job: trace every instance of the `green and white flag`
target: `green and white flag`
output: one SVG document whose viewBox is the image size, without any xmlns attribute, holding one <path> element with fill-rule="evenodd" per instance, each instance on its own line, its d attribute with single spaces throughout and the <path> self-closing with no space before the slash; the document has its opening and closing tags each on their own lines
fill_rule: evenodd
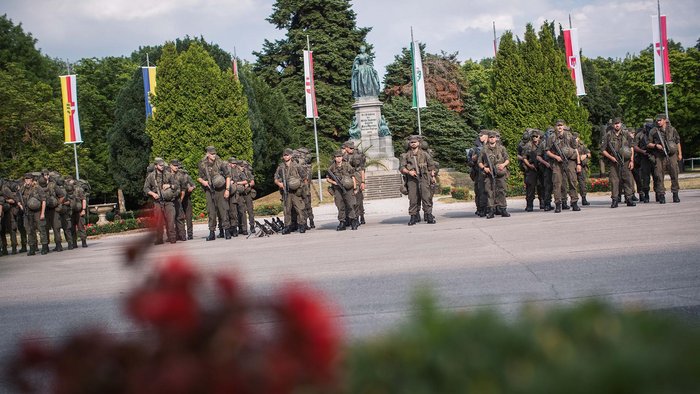
<svg viewBox="0 0 700 394">
<path fill-rule="evenodd" d="M 420 51 L 420 48 L 416 42 L 412 38 L 411 47 L 412 67 L 413 95 L 412 108 L 422 108 L 427 107 L 426 100 L 424 80 L 424 75 Z"/>
</svg>

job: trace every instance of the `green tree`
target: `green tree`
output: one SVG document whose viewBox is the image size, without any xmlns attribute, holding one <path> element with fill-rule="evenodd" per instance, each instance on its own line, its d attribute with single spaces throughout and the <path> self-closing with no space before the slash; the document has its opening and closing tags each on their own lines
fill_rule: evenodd
<svg viewBox="0 0 700 394">
<path fill-rule="evenodd" d="M 113 178 L 124 194 L 128 208 L 136 208 L 144 202 L 143 189 L 144 181 L 151 150 L 151 140 L 145 131 L 145 107 L 142 71 L 138 68 L 132 72 L 132 76 L 116 97 L 115 104 L 115 121 L 107 133 L 106 139 L 110 155 L 109 168 Z"/>
<path fill-rule="evenodd" d="M 240 80 L 248 102 L 248 116 L 253 134 L 254 166 L 256 178 L 256 185 L 259 195 L 268 193 L 277 189 L 273 176 L 282 151 L 287 146 L 297 146 L 299 142 L 294 140 L 292 133 L 293 128 L 285 97 L 277 90 L 272 88 L 261 78 L 254 74 L 250 65 L 247 64 L 239 68 Z"/>
<path fill-rule="evenodd" d="M 110 171 L 110 153 L 106 135 L 115 123 L 115 106 L 116 98 L 125 84 L 129 82 L 137 65 L 123 57 L 107 57 L 100 59 L 93 58 L 81 59 L 75 66 L 75 72 L 78 76 L 79 104 L 81 128 L 83 140 L 83 155 L 79 156 L 81 178 L 87 179 L 90 183 L 92 191 L 92 197 L 101 200 L 115 201 L 117 185 L 115 178 Z"/>
<path fill-rule="evenodd" d="M 37 40 L 32 37 L 31 33 L 25 33 L 21 24 L 16 25 L 5 14 L 0 17 L 0 69 L 7 71 L 10 64 L 16 64 L 21 66 L 26 72 L 25 77 L 30 80 L 35 81 L 42 81 L 50 84 L 54 90 L 61 88 L 57 77 L 61 67 L 58 63 L 41 54 L 40 50 L 36 48 Z"/>
<path fill-rule="evenodd" d="M 281 30 L 286 30 L 286 38 L 273 42 L 265 40 L 262 50 L 254 53 L 257 57 L 255 70 L 270 86 L 280 89 L 290 104 L 291 115 L 295 126 L 295 133 L 301 134 L 300 143 L 313 146 L 313 132 L 312 123 L 304 118 L 304 77 L 302 51 L 307 48 L 307 34 L 313 51 L 317 103 L 319 115 L 318 124 L 320 146 L 322 151 L 329 152 L 341 141 L 348 138 L 348 129 L 353 115 L 350 82 L 353 61 L 361 45 L 366 45 L 365 38 L 370 29 L 356 27 L 356 17 L 349 0 L 277 0 L 273 6 L 273 12 L 267 20 Z"/>
<path fill-rule="evenodd" d="M 156 109 L 154 117 L 147 122 L 146 131 L 152 141 L 152 155 L 162 157 L 167 160 L 176 158 L 181 160 L 185 168 L 196 178 L 198 162 L 204 157 L 204 148 L 209 145 L 214 145 L 222 158 L 226 159 L 230 156 L 235 156 L 253 163 L 252 134 L 248 117 L 248 105 L 240 83 L 234 79 L 230 71 L 222 72 L 211 56 L 198 44 L 193 44 L 185 51 L 178 55 L 174 43 L 167 43 L 163 48 L 163 52 L 158 65 L 158 85 L 153 102 Z M 204 201 L 202 193 L 195 193 L 192 206 L 197 212 L 204 209 Z"/>
</svg>

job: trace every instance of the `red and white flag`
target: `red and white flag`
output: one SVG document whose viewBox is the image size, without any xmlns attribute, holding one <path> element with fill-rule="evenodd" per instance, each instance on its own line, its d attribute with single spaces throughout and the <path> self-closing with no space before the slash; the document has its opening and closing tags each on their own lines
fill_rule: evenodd
<svg viewBox="0 0 700 394">
<path fill-rule="evenodd" d="M 576 28 L 572 28 L 563 30 L 565 43 L 567 66 L 571 73 L 571 77 L 576 86 L 576 92 L 577 96 L 581 96 L 586 95 L 581 66 L 580 52 L 578 38 L 578 33 Z"/>
<path fill-rule="evenodd" d="M 665 80 L 666 84 L 672 83 L 670 71 L 668 52 L 666 16 L 661 14 L 661 22 L 659 23 L 659 16 L 652 16 L 652 28 L 654 53 L 655 85 L 662 85 L 664 82 L 664 78 L 662 75 L 662 69 L 664 70 Z M 662 59 L 661 55 L 662 49 L 663 47 L 663 68 L 662 65 Z M 661 33 L 661 39 L 659 39 L 659 33 Z"/>
<path fill-rule="evenodd" d="M 313 56 L 312 58 L 313 51 L 305 51 L 303 53 L 304 65 L 305 87 L 306 114 L 306 118 L 318 118 L 318 113 L 316 104 L 315 89 L 313 70 Z"/>
</svg>

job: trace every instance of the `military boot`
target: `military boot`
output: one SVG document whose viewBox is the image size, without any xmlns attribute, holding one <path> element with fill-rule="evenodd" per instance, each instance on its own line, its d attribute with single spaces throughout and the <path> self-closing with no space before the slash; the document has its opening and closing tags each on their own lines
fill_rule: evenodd
<svg viewBox="0 0 700 394">
<path fill-rule="evenodd" d="M 252 234 L 256 234 L 256 229 L 254 225 L 252 226 L 250 226 L 250 233 Z"/>
<path fill-rule="evenodd" d="M 613 196 L 612 201 L 610 208 L 617 208 L 618 206 L 618 202 L 617 198 L 614 198 Z"/>
<path fill-rule="evenodd" d="M 569 210 L 570 208 L 570 207 L 567 203 L 567 201 L 562 201 L 561 208 L 561 209 L 565 210 Z"/>
<path fill-rule="evenodd" d="M 632 207 L 636 206 L 636 204 L 634 200 L 630 198 L 628 199 L 626 199 L 626 205 Z"/>
<path fill-rule="evenodd" d="M 315 224 L 313 219 L 310 218 L 309 221 L 309 228 L 313 229 L 314 227 L 315 229 Z"/>
<path fill-rule="evenodd" d="M 336 231 L 344 231 L 346 228 L 345 223 L 344 221 L 340 221 L 338 227 L 337 225 Z"/>
<path fill-rule="evenodd" d="M 639 199 L 638 199 L 636 195 L 633 193 L 630 199 L 633 202 L 637 202 L 641 200 Z M 641 197 L 641 192 L 640 195 Z"/>
<path fill-rule="evenodd" d="M 511 216 L 510 213 L 507 212 L 507 208 L 503 207 L 502 209 L 501 207 L 501 216 L 504 217 L 509 217 Z"/>
<path fill-rule="evenodd" d="M 16 255 L 17 253 L 17 247 L 15 246 L 13 246 L 11 251 L 11 255 Z"/>
<path fill-rule="evenodd" d="M 215 231 L 210 231 L 209 235 L 206 239 L 206 241 L 212 241 L 216 239 L 216 236 Z"/>
<path fill-rule="evenodd" d="M 88 246 L 88 245 L 85 239 L 83 239 L 82 242 L 81 246 L 83 247 L 81 248 L 87 248 Z"/>
<path fill-rule="evenodd" d="M 235 236 L 237 236 L 236 227 L 234 226 L 229 228 L 224 231 L 224 239 L 228 240 L 231 239 L 233 233 Z"/>
<path fill-rule="evenodd" d="M 409 226 L 415 225 L 418 221 L 417 216 L 419 215 L 411 215 L 410 219 L 408 223 Z"/>
<path fill-rule="evenodd" d="M 49 248 L 48 244 L 43 244 L 40 253 L 41 255 L 45 255 L 49 253 Z"/>
<path fill-rule="evenodd" d="M 63 251 L 62 244 L 60 243 L 56 243 L 56 245 L 54 249 L 53 250 L 53 251 L 58 252 L 59 252 Z"/>
<path fill-rule="evenodd" d="M 544 210 L 545 209 L 545 205 L 543 201 L 544 200 L 539 199 L 539 208 L 540 210 Z"/>
<path fill-rule="evenodd" d="M 533 201 L 526 201 L 526 206 L 525 211 L 528 212 L 533 212 L 534 208 L 533 205 Z"/>
<path fill-rule="evenodd" d="M 299 224 L 298 227 L 298 231 L 301 235 L 302 234 L 306 232 L 306 225 L 304 224 Z"/>
<path fill-rule="evenodd" d="M 492 208 L 487 208 L 486 218 L 489 219 L 491 219 L 495 217 L 495 210 Z"/>
<path fill-rule="evenodd" d="M 435 224 L 436 222 L 435 217 L 431 214 L 426 214 L 425 217 L 426 222 L 429 224 Z"/>
<path fill-rule="evenodd" d="M 286 226 L 281 230 L 281 234 L 285 235 L 290 234 L 291 230 L 290 232 L 290 226 Z"/>
<path fill-rule="evenodd" d="M 562 203 L 558 202 L 560 203 L 556 203 L 555 206 L 554 212 L 556 213 L 560 213 L 562 210 Z"/>
<path fill-rule="evenodd" d="M 72 242 L 68 242 L 67 245 L 67 249 L 70 250 L 74 249 L 73 244 Z"/>
<path fill-rule="evenodd" d="M 365 220 L 364 215 L 360 215 L 360 218 L 359 223 L 362 224 L 366 224 Z"/>
<path fill-rule="evenodd" d="M 239 226 L 238 229 L 238 234 L 243 235 L 248 235 L 248 231 L 246 230 L 245 226 Z"/>
<path fill-rule="evenodd" d="M 353 230 L 357 230 L 360 224 L 359 223 L 358 219 L 352 219 L 351 224 L 351 229 Z"/>
<path fill-rule="evenodd" d="M 553 208 L 551 204 L 552 203 L 546 203 L 544 207 L 544 211 L 551 211 Z"/>
<path fill-rule="evenodd" d="M 193 234 L 191 233 L 190 233 L 187 235 L 187 239 L 190 240 L 194 239 L 193 238 Z"/>
<path fill-rule="evenodd" d="M 8 252 L 6 246 L 0 246 L 0 255 L 8 255 Z"/>
<path fill-rule="evenodd" d="M 645 203 L 649 203 L 650 201 L 649 191 L 645 191 L 644 194 L 644 196 L 642 202 Z"/>
<path fill-rule="evenodd" d="M 221 228 L 219 230 L 218 238 L 224 238 L 224 230 L 225 229 Z"/>
<path fill-rule="evenodd" d="M 20 248 L 19 253 L 24 253 L 28 251 L 27 246 L 26 244 L 22 244 L 21 249 Z"/>
<path fill-rule="evenodd" d="M 30 256 L 34 256 L 36 253 L 36 248 L 33 246 L 29 246 L 29 250 L 27 251 L 27 255 Z"/>
<path fill-rule="evenodd" d="M 571 207 L 572 207 L 572 211 L 580 211 L 581 209 L 578 205 L 578 203 L 576 202 L 572 202 Z"/>
<path fill-rule="evenodd" d="M 678 203 L 680 202 L 680 198 L 679 197 L 678 192 L 673 192 L 673 201 L 674 203 Z"/>
<path fill-rule="evenodd" d="M 587 199 L 586 196 L 582 196 L 582 205 L 585 206 L 589 206 L 590 204 Z"/>
<path fill-rule="evenodd" d="M 659 193 L 658 195 L 657 193 L 657 199 L 659 204 L 664 204 L 666 203 L 665 198 L 665 194 L 663 194 Z"/>
</svg>

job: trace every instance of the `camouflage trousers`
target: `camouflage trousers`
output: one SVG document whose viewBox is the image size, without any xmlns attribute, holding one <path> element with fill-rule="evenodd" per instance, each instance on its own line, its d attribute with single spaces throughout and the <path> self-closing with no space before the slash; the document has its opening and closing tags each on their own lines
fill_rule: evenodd
<svg viewBox="0 0 700 394">
<path fill-rule="evenodd" d="M 165 201 L 163 202 L 156 202 L 154 205 L 154 217 L 156 225 L 156 242 L 160 244 L 163 240 L 163 231 L 165 230 L 168 242 L 174 242 L 177 240 L 177 236 L 175 224 L 175 220 L 176 212 L 174 204 L 172 201 Z"/>
<path fill-rule="evenodd" d="M 71 233 L 73 237 L 73 241 L 74 245 L 77 244 L 77 240 L 85 241 L 87 237 L 85 226 L 85 216 L 80 215 L 81 211 L 72 211 L 70 223 L 71 227 Z"/>
<path fill-rule="evenodd" d="M 174 207 L 175 211 L 175 229 L 177 240 L 187 240 L 186 226 L 186 222 L 184 209 L 181 200 L 177 197 L 173 202 Z"/>
<path fill-rule="evenodd" d="M 299 190 L 296 192 L 291 192 L 287 193 L 286 200 L 283 195 L 284 215 L 284 222 L 285 226 L 290 226 L 292 223 L 292 217 L 295 212 L 298 224 L 305 224 L 307 219 L 306 217 L 305 208 L 301 191 Z"/>
<path fill-rule="evenodd" d="M 207 202 L 208 218 L 208 227 L 210 232 L 216 231 L 217 223 L 217 217 L 220 221 L 221 227 L 224 229 L 228 229 L 230 225 L 228 210 L 228 202 L 224 197 L 224 190 L 211 192 L 207 190 L 205 193 Z"/>
<path fill-rule="evenodd" d="M 28 245 L 36 249 L 38 245 L 38 241 L 40 241 L 42 246 L 49 243 L 47 227 L 46 222 L 46 218 L 41 219 L 41 211 L 26 211 L 24 215 L 24 225 L 27 232 L 28 240 Z M 39 233 L 39 240 L 37 240 L 37 230 Z"/>
<path fill-rule="evenodd" d="M 356 209 L 356 194 L 354 194 L 352 190 L 341 190 L 342 186 L 332 186 L 333 193 L 335 205 L 338 211 L 338 220 L 343 221 L 347 218 L 351 220 L 357 218 Z"/>
<path fill-rule="evenodd" d="M 234 193 L 229 196 L 228 202 L 228 217 L 231 227 L 235 227 L 239 225 L 240 215 L 243 209 L 242 204 L 242 199 L 238 193 Z"/>
<path fill-rule="evenodd" d="M 572 203 L 578 202 L 577 184 L 578 182 L 576 172 L 576 165 L 575 161 L 569 160 L 565 160 L 563 163 L 553 162 L 552 165 L 553 191 L 555 203 L 562 203 L 562 200 L 567 191 Z"/>
<path fill-rule="evenodd" d="M 54 226 L 54 237 L 57 244 L 62 241 L 60 234 L 63 230 L 64 237 L 67 243 L 73 244 L 73 236 L 71 222 L 71 209 L 70 205 L 57 207 L 54 218 L 55 223 Z"/>
<path fill-rule="evenodd" d="M 495 207 L 503 208 L 507 208 L 506 193 L 506 177 L 504 176 L 492 178 L 487 174 L 485 185 L 485 189 L 487 197 L 487 204 L 488 208 L 497 208 Z"/>
<path fill-rule="evenodd" d="M 420 179 L 408 176 L 407 181 L 409 204 L 409 215 L 413 216 L 419 214 L 422 205 L 422 207 L 424 214 L 432 215 L 432 192 L 430 189 L 430 181 L 424 177 Z"/>
<path fill-rule="evenodd" d="M 190 195 L 186 193 L 184 198 L 181 202 L 181 204 L 186 225 L 187 233 L 188 237 L 191 237 L 193 234 L 193 224 L 192 209 L 192 205 Z"/>
<path fill-rule="evenodd" d="M 679 172 L 678 158 L 677 153 L 666 157 L 662 154 L 656 154 L 656 162 L 654 170 L 654 189 L 656 193 L 661 194 L 665 193 L 666 189 L 664 183 L 664 178 L 665 174 L 669 175 L 671 179 L 671 191 L 676 194 L 679 190 L 678 176 Z"/>
<path fill-rule="evenodd" d="M 629 166 L 630 161 L 626 160 L 622 166 L 608 161 L 609 171 L 609 182 L 611 190 L 611 198 L 616 199 L 624 192 L 625 197 L 630 198 L 634 192 L 633 181 L 632 175 Z"/>
</svg>

